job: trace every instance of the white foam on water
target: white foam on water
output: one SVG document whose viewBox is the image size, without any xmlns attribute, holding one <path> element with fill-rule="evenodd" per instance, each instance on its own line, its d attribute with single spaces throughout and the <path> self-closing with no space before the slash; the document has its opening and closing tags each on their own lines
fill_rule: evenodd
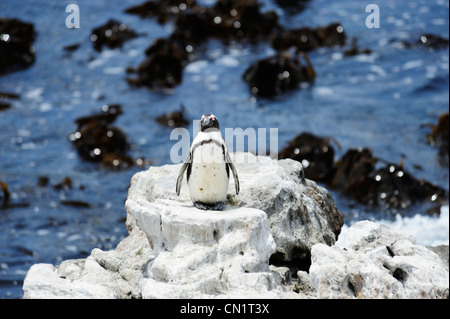
<svg viewBox="0 0 450 319">
<path fill-rule="evenodd" d="M 440 216 L 432 216 L 417 214 L 411 217 L 403 217 L 397 214 L 394 221 L 388 220 L 374 220 L 374 222 L 379 223 L 400 231 L 407 235 L 411 235 L 416 238 L 417 244 L 428 246 L 449 245 L 449 206 L 441 206 Z M 338 246 L 344 247 L 349 227 L 348 225 L 344 225 L 341 230 L 341 233 L 336 244 Z"/>
<path fill-rule="evenodd" d="M 403 64 L 403 70 L 409 70 L 415 68 L 420 67 L 424 65 L 424 61 L 422 60 L 412 60 L 414 61 L 409 61 Z"/>
<path fill-rule="evenodd" d="M 107 67 L 103 69 L 103 73 L 106 74 L 121 74 L 125 73 L 125 71 L 123 67 L 119 66 L 117 67 Z"/>
<path fill-rule="evenodd" d="M 190 63 L 185 67 L 185 72 L 190 73 L 199 73 L 203 71 L 209 64 L 208 62 L 203 60 L 204 61 L 198 61 Z"/>
<path fill-rule="evenodd" d="M 25 95 L 26 98 L 29 99 L 36 99 L 40 98 L 45 89 L 41 88 L 32 88 L 34 89 L 30 89 Z"/>
<path fill-rule="evenodd" d="M 331 88 L 325 87 L 316 87 L 315 89 L 314 87 L 314 92 L 319 95 L 327 96 L 331 96 L 335 93 L 334 92 Z"/>
<path fill-rule="evenodd" d="M 225 66 L 232 67 L 239 66 L 240 63 L 239 60 L 231 56 L 223 56 L 216 60 L 216 64 Z"/>
</svg>

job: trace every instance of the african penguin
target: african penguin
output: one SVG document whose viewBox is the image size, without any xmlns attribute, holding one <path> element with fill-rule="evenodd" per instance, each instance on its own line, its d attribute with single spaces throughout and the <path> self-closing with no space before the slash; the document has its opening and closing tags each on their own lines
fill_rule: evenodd
<svg viewBox="0 0 450 319">
<path fill-rule="evenodd" d="M 213 114 L 209 113 L 202 116 L 199 125 L 199 131 L 192 143 L 188 156 L 179 173 L 176 185 L 176 192 L 179 196 L 184 173 L 187 169 L 187 182 L 190 195 L 195 207 L 204 210 L 222 210 L 227 197 L 230 171 L 232 172 L 235 184 L 235 190 L 237 195 L 240 189 L 238 175 L 235 167 L 230 158 L 227 147 L 220 132 L 218 119 Z"/>
</svg>

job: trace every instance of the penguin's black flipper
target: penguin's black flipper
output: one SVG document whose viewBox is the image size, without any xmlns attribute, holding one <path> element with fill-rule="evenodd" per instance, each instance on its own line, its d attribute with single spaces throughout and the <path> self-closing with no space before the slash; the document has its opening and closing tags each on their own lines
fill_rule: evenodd
<svg viewBox="0 0 450 319">
<path fill-rule="evenodd" d="M 191 164 L 191 152 L 190 152 L 185 162 L 182 166 L 179 173 L 176 184 L 176 190 L 177 196 L 179 196 L 183 179 L 184 173 L 188 168 L 188 171 Z"/>
<path fill-rule="evenodd" d="M 225 161 L 226 159 L 226 165 L 231 169 L 233 176 L 235 184 L 235 187 L 236 195 L 238 195 L 240 190 L 239 178 L 238 177 L 237 171 L 234 164 L 231 159 L 228 152 L 227 152 L 225 156 L 226 156 Z"/>
</svg>

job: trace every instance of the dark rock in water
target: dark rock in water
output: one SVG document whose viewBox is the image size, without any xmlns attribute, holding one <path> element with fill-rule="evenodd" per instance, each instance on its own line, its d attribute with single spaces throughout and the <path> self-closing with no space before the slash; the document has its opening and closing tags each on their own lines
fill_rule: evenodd
<svg viewBox="0 0 450 319">
<path fill-rule="evenodd" d="M 2 209 L 6 209 L 22 207 L 28 207 L 30 204 L 26 202 L 19 202 L 19 203 L 11 201 L 11 194 L 8 187 L 7 183 L 1 180 L 0 181 L 0 190 L 1 188 L 0 197 L 0 210 Z"/>
<path fill-rule="evenodd" d="M 81 117 L 75 120 L 75 122 L 79 127 L 91 122 L 95 121 L 96 122 L 103 122 L 109 124 L 113 123 L 116 119 L 119 116 L 123 113 L 122 110 L 121 106 L 118 104 L 113 104 L 109 105 L 103 105 L 102 107 L 102 111 L 101 113 L 88 116 Z"/>
<path fill-rule="evenodd" d="M 211 7 L 196 6 L 194 2 L 189 5 L 178 4 L 178 9 L 182 5 L 183 10 L 176 9 L 177 15 L 174 27 L 174 31 L 170 37 L 156 40 L 154 44 L 146 50 L 146 58 L 135 71 L 137 78 L 127 78 L 128 84 L 139 86 L 146 86 L 150 88 L 173 88 L 181 83 L 183 68 L 194 58 L 193 54 L 195 47 L 210 39 L 233 40 L 249 39 L 247 40 L 266 39 L 275 31 L 281 29 L 278 23 L 278 17 L 275 12 L 262 13 L 260 9 L 261 5 L 257 0 L 219 0 Z M 153 2 L 147 2 L 145 6 L 153 6 L 158 4 Z"/>
<path fill-rule="evenodd" d="M 345 44 L 346 40 L 346 35 L 343 26 L 339 23 L 333 23 L 327 26 L 314 29 L 307 27 L 279 32 L 272 42 L 272 46 L 277 50 L 280 51 L 289 49 L 290 47 L 294 47 L 301 51 L 305 51 L 306 52 L 324 46 L 341 46 Z"/>
<path fill-rule="evenodd" d="M 65 190 L 67 191 L 72 189 L 72 181 L 70 177 L 66 176 L 61 182 L 54 185 L 53 188 L 56 190 Z"/>
<path fill-rule="evenodd" d="M 303 65 L 300 61 L 298 56 L 287 53 L 281 53 L 269 58 L 263 59 L 251 65 L 245 72 L 243 76 L 244 79 L 250 87 L 252 93 L 261 97 L 272 97 L 286 91 L 295 89 L 299 87 L 300 82 L 313 82 L 315 78 L 315 72 L 313 67 L 306 55 L 302 55 L 307 65 Z"/>
<path fill-rule="evenodd" d="M 63 47 L 63 50 L 70 52 L 75 51 L 80 47 L 81 43 L 74 43 L 76 44 L 67 45 Z"/>
<path fill-rule="evenodd" d="M 148 1 L 140 5 L 126 9 L 126 12 L 138 14 L 143 17 L 150 16 L 158 16 L 159 22 L 165 22 L 172 15 L 176 16 L 174 31 L 170 37 L 158 39 L 146 52 L 146 58 L 135 71 L 137 78 L 126 78 L 129 84 L 139 86 L 146 86 L 150 88 L 173 88 L 181 83 L 183 69 L 194 57 L 193 52 L 195 47 L 210 39 L 218 39 L 226 41 L 237 40 L 255 41 L 260 40 L 274 39 L 273 46 L 281 52 L 294 46 L 301 51 L 307 51 L 322 46 L 344 45 L 346 38 L 343 27 L 337 22 L 325 27 L 286 30 L 280 25 L 278 16 L 275 11 L 261 12 L 262 4 L 257 0 L 217 0 L 213 6 L 209 7 L 200 6 L 193 0 L 165 0 L 161 1 Z M 262 96 L 270 97 L 291 89 L 297 88 L 299 83 L 303 81 L 312 81 L 315 77 L 315 73 L 309 61 L 305 55 L 306 67 L 301 64 L 297 56 L 292 57 L 287 54 L 281 54 L 251 66 L 247 71 L 244 77 L 251 87 L 253 93 Z M 294 1 L 280 1 L 281 5 L 294 5 Z"/>
<path fill-rule="evenodd" d="M 6 182 L 4 182 L 0 180 L 0 186 L 3 194 L 4 195 L 0 194 L 0 208 L 7 208 L 9 204 L 10 198 L 10 193 L 7 185 Z"/>
<path fill-rule="evenodd" d="M 213 6 L 207 8 L 200 6 L 195 7 L 179 14 L 175 24 L 174 35 L 182 38 L 188 42 L 201 43 L 206 41 L 210 38 L 226 40 L 238 40 L 245 39 L 250 40 L 265 39 L 273 33 L 281 28 L 278 22 L 278 15 L 272 11 L 263 13 L 261 10 L 261 4 L 255 0 L 218 0 Z"/>
<path fill-rule="evenodd" d="M 94 160 L 101 160 L 105 153 L 121 153 L 127 151 L 129 146 L 128 145 L 125 134 L 118 128 L 107 124 L 96 122 L 89 122 L 88 124 L 80 128 L 78 132 L 74 134 L 80 133 L 81 137 L 74 142 L 79 152 L 85 159 Z"/>
<path fill-rule="evenodd" d="M 91 34 L 90 39 L 93 43 L 94 49 L 98 51 L 101 51 L 104 45 L 110 48 L 114 48 L 121 47 L 124 42 L 137 37 L 138 35 L 137 33 L 130 29 L 127 25 L 114 20 L 109 20 L 107 23 L 101 26 L 94 29 Z"/>
<path fill-rule="evenodd" d="M 330 139 L 316 136 L 310 133 L 304 132 L 296 137 L 278 154 L 278 158 L 281 159 L 289 158 L 301 162 L 304 168 L 305 176 L 310 179 L 317 181 L 319 181 L 323 179 L 327 173 L 333 166 L 335 151 L 330 143 Z"/>
<path fill-rule="evenodd" d="M 405 209 L 418 202 L 444 203 L 448 196 L 447 191 L 424 180 L 417 179 L 403 169 L 402 165 L 388 163 L 375 157 L 370 149 L 366 148 L 350 149 L 337 161 L 333 165 L 335 151 L 330 144 L 330 138 L 318 137 L 310 133 L 302 133 L 291 141 L 278 155 L 278 159 L 289 158 L 299 161 L 303 164 L 306 177 L 324 183 L 331 188 L 336 189 L 363 204 L 376 207 L 380 206 L 392 209 Z M 381 162 L 387 163 L 383 167 L 377 169 L 377 164 Z"/>
<path fill-rule="evenodd" d="M 399 165 L 388 163 L 382 168 L 376 169 L 376 165 L 379 161 L 372 153 L 371 149 L 352 149 L 347 152 L 334 166 L 328 173 L 324 180 L 329 187 L 340 190 L 364 204 L 372 206 L 380 206 L 395 209 L 405 209 L 418 202 L 443 202 L 447 195 L 445 190 L 426 181 L 417 179 L 407 172 Z"/>
<path fill-rule="evenodd" d="M 180 40 L 172 38 L 166 39 L 163 38 L 156 40 L 152 46 L 146 50 L 146 58 L 139 66 L 135 72 L 137 73 L 137 78 L 127 78 L 128 83 L 137 86 L 146 86 L 150 88 L 172 88 L 180 84 L 182 80 L 182 72 L 183 68 L 186 63 L 188 55 L 185 44 Z"/>
<path fill-rule="evenodd" d="M 439 147 L 439 153 L 440 161 L 443 166 L 448 166 L 449 160 L 449 111 L 440 116 L 437 125 L 431 125 L 432 131 L 431 133 L 427 135 L 427 139 L 429 144 Z"/>
<path fill-rule="evenodd" d="M 0 111 L 3 111 L 8 109 L 12 106 L 11 105 L 7 100 L 8 99 L 19 99 L 20 97 L 18 94 L 6 92 L 1 92 L 0 90 Z"/>
<path fill-rule="evenodd" d="M 421 35 L 419 40 L 417 41 L 419 45 L 424 45 L 428 47 L 439 49 L 448 47 L 449 45 L 449 40 L 442 37 L 438 35 L 435 35 L 426 33 Z"/>
<path fill-rule="evenodd" d="M 400 166 L 393 164 L 388 164 L 387 166 L 377 170 L 365 179 L 360 182 L 355 183 L 346 190 L 355 196 L 358 201 L 375 206 L 383 206 L 388 208 L 403 209 L 410 207 L 411 204 L 419 202 L 429 202 L 444 203 L 447 195 L 445 190 L 426 181 L 417 179 L 407 172 Z"/>
<path fill-rule="evenodd" d="M 13 18 L 0 18 L 0 75 L 24 69 L 33 64 L 35 60 L 35 50 L 32 45 L 36 37 L 36 33 L 33 24 L 21 21 L 21 20 Z"/>
<path fill-rule="evenodd" d="M 185 109 L 183 105 L 181 105 L 181 107 L 179 111 L 177 111 L 169 112 L 160 116 L 155 119 L 158 123 L 164 126 L 173 127 L 181 127 L 186 126 L 189 122 L 185 117 L 184 112 L 185 114 Z"/>
<path fill-rule="evenodd" d="M 39 176 L 38 179 L 37 186 L 42 187 L 46 187 L 49 183 L 49 177 L 45 176 Z"/>
<path fill-rule="evenodd" d="M 92 206 L 87 202 L 76 200 L 61 200 L 60 203 L 65 206 L 69 206 L 79 208 L 89 208 Z"/>
<path fill-rule="evenodd" d="M 394 38 L 389 41 L 392 44 L 399 49 L 403 49 L 405 48 L 410 49 L 420 47 L 426 47 L 434 49 L 441 49 L 445 48 L 449 46 L 449 40 L 438 35 L 428 33 L 424 33 L 414 42 L 407 41 L 403 40 L 399 40 Z"/>
<path fill-rule="evenodd" d="M 365 148 L 361 148 L 357 149 L 351 149 L 346 152 L 343 157 L 334 164 L 327 173 L 324 180 L 331 188 L 334 188 L 346 190 L 351 188 L 356 183 L 367 178 L 374 170 L 377 160 L 373 155 L 372 150 Z"/>
<path fill-rule="evenodd" d="M 256 0 L 218 0 L 213 6 L 209 7 L 200 6 L 193 0 L 161 0 L 159 1 L 148 1 L 142 4 L 126 9 L 125 12 L 137 14 L 142 17 L 157 16 L 160 23 L 165 23 L 172 15 L 177 17 L 174 34 L 185 34 L 184 40 L 188 41 L 203 42 L 208 40 L 208 37 L 224 39 L 228 39 L 232 38 L 237 39 L 249 39 L 263 36 L 267 36 L 272 32 L 280 28 L 277 14 L 274 12 L 261 13 L 261 4 Z"/>
<path fill-rule="evenodd" d="M 0 100 L 0 111 L 3 111 L 9 109 L 11 107 L 10 103 L 2 102 Z"/>
<path fill-rule="evenodd" d="M 111 125 L 118 115 L 122 113 L 120 105 L 104 105 L 102 108 L 102 113 L 90 116 L 82 117 L 76 120 L 78 127 L 74 133 L 70 134 L 69 138 L 75 146 L 80 156 L 86 160 L 95 161 L 102 161 L 105 155 L 109 153 L 116 154 L 118 157 L 128 151 L 129 145 L 125 134 L 118 128 Z"/>
<path fill-rule="evenodd" d="M 139 5 L 133 6 L 124 10 L 126 13 L 135 14 L 139 15 L 141 18 L 150 17 L 157 17 L 158 23 L 163 23 L 167 22 L 170 17 L 174 16 L 183 11 L 189 8 L 196 6 L 196 0 L 160 0 L 158 1 L 155 0 L 151 1 L 147 1 Z"/>
<path fill-rule="evenodd" d="M 102 164 L 104 167 L 115 168 L 127 168 L 131 167 L 135 164 L 135 160 L 134 162 L 133 158 L 126 154 L 124 154 L 113 152 L 105 152 L 102 157 Z"/>
<path fill-rule="evenodd" d="M 175 39 L 182 44 L 185 50 L 189 44 L 191 47 L 206 42 L 215 32 L 216 27 L 213 22 L 213 19 L 206 14 L 206 9 L 202 7 L 198 7 L 191 10 L 179 14 L 175 22 L 173 35 L 172 33 L 171 39 Z"/>
<path fill-rule="evenodd" d="M 128 168 L 135 165 L 144 168 L 151 162 L 141 158 L 134 159 L 127 154 L 128 150 L 130 149 L 130 145 L 126 136 L 119 128 L 112 125 L 118 116 L 122 114 L 121 106 L 117 104 L 110 105 L 103 105 L 101 113 L 78 118 L 75 122 L 78 126 L 77 130 L 69 135 L 69 139 L 75 146 L 79 154 L 83 159 L 102 163 L 104 167 L 117 168 Z M 65 188 L 67 184 L 63 181 L 60 187 Z"/>
<path fill-rule="evenodd" d="M 4 99 L 10 98 L 11 99 L 19 99 L 20 97 L 21 96 L 15 93 L 5 92 L 0 91 L 0 101 Z"/>
<path fill-rule="evenodd" d="M 228 39 L 242 39 L 255 40 L 259 38 L 263 39 L 267 39 L 275 32 L 281 30 L 278 20 L 278 16 L 273 10 L 265 13 L 261 12 L 261 4 L 256 0 L 218 0 L 212 8 L 207 13 L 210 22 L 212 22 L 213 30 L 213 35 L 215 38 Z"/>
<path fill-rule="evenodd" d="M 80 117 L 75 120 L 75 122 L 79 127 L 85 125 L 90 122 L 101 122 L 109 124 L 113 123 L 117 118 L 119 116 L 123 113 L 122 110 L 121 106 L 118 104 L 111 104 L 109 105 L 103 105 L 102 108 L 102 112 L 95 114 L 87 116 Z"/>
</svg>

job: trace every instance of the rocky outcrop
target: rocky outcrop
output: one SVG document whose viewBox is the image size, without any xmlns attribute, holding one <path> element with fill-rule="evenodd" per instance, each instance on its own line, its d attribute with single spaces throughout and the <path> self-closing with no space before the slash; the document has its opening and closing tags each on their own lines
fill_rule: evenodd
<svg viewBox="0 0 450 319">
<path fill-rule="evenodd" d="M 278 161 L 262 156 L 257 156 L 247 153 L 235 153 L 233 160 L 236 164 L 241 184 L 241 191 L 239 196 L 229 196 L 229 200 L 232 206 L 255 208 L 264 211 L 267 215 L 276 246 L 274 258 L 285 261 L 309 258 L 310 254 L 310 248 L 317 243 L 334 244 L 343 224 L 342 214 L 338 211 L 330 194 L 325 188 L 319 186 L 314 182 L 302 177 L 302 165 L 298 162 L 289 159 Z M 138 173 L 133 176 L 128 199 L 143 202 L 153 202 L 157 199 L 166 199 L 184 202 L 191 206 L 188 190 L 185 185 L 181 188 L 180 198 L 175 195 L 173 183 L 176 179 L 179 171 L 180 165 L 168 165 L 160 167 L 152 167 L 148 170 Z"/>
<path fill-rule="evenodd" d="M 192 206 L 167 200 L 158 200 L 143 207 L 132 201 L 127 201 L 127 207 L 147 235 L 150 245 L 154 250 L 155 258 L 149 262 L 147 269 L 147 277 L 141 281 L 141 293 L 143 298 L 198 298 L 224 295 L 236 297 L 253 296 L 277 297 L 283 290 L 278 274 L 270 270 L 268 261 L 276 246 L 270 231 L 266 214 L 260 210 L 248 208 L 229 208 L 221 212 L 215 213 L 200 211 Z"/>
<path fill-rule="evenodd" d="M 93 250 L 87 259 L 69 260 L 58 265 L 38 264 L 31 267 L 24 281 L 24 298 L 339 298 L 406 298 L 410 297 L 437 298 L 448 298 L 448 269 L 435 253 L 387 227 L 365 222 L 350 227 L 345 248 L 334 246 L 342 224 L 342 217 L 328 192 L 313 182 L 303 178 L 301 164 L 291 160 L 278 161 L 245 153 L 232 154 L 239 174 L 242 190 L 238 197 L 229 195 L 227 207 L 221 212 L 201 211 L 194 208 L 184 184 L 179 198 L 175 193 L 175 182 L 180 165 L 152 167 L 133 176 L 126 203 L 128 236 L 112 251 Z M 303 270 L 299 264 L 307 264 Z"/>
<path fill-rule="evenodd" d="M 135 224 L 134 219 L 127 219 L 127 225 L 130 235 L 120 242 L 114 251 L 103 251 L 99 249 L 93 249 L 90 256 L 85 259 L 68 260 L 55 267 L 49 264 L 34 264 L 28 272 L 24 282 L 24 298 L 95 298 L 100 299 L 123 298 L 137 298 L 141 297 L 138 285 L 144 276 L 144 267 L 154 256 L 145 235 Z"/>
<path fill-rule="evenodd" d="M 402 234 L 386 226 L 367 221 L 357 223 L 350 228 L 344 247 L 335 246 L 331 247 L 321 244 L 315 245 L 312 250 L 312 265 L 310 269 L 310 276 L 318 298 L 406 298 L 410 299 L 425 298 L 440 298 L 444 299 L 449 297 L 449 275 L 448 268 L 436 253 L 426 247 L 416 244 L 414 238 Z"/>
</svg>

